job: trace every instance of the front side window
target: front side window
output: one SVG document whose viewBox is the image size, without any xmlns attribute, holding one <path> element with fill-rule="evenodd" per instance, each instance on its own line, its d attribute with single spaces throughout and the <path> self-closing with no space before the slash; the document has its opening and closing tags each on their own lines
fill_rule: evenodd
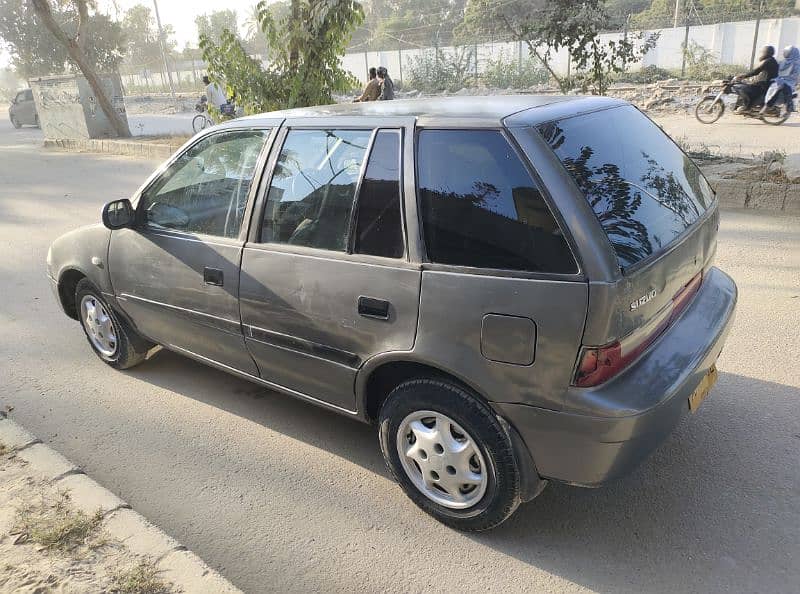
<svg viewBox="0 0 800 594">
<path fill-rule="evenodd" d="M 294 129 L 289 131 L 276 164 L 265 207 L 260 238 L 261 242 L 295 245 L 337 251 L 346 251 L 352 210 L 361 169 L 372 132 L 371 130 L 314 130 Z"/>
<path fill-rule="evenodd" d="M 206 137 L 185 152 L 143 193 L 139 207 L 140 215 L 150 227 L 233 238 L 238 236 L 259 154 L 269 133 L 268 129 L 225 132 Z"/>
<path fill-rule="evenodd" d="M 418 136 L 417 159 L 419 198 L 428 258 L 433 262 L 483 268 L 555 273 L 576 273 L 577 266 L 559 227 L 547 206 L 537 185 L 502 133 L 496 130 L 422 130 Z"/>
</svg>

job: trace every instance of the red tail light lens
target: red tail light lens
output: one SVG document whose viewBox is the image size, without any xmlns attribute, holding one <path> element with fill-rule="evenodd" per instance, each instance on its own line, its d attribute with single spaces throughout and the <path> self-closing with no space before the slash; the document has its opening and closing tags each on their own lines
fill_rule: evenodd
<svg viewBox="0 0 800 594">
<path fill-rule="evenodd" d="M 618 374 L 642 354 L 683 312 L 699 289 L 702 282 L 702 272 L 700 272 L 673 297 L 671 306 L 658 315 L 645 326 L 622 339 L 601 347 L 582 347 L 579 357 L 574 379 L 572 385 L 579 387 L 592 387 L 602 384 Z"/>
</svg>

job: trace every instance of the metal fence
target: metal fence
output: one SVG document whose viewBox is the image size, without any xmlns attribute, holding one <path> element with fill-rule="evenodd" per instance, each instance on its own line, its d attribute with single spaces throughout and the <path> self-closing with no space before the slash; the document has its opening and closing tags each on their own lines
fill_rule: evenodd
<svg viewBox="0 0 800 594">
<path fill-rule="evenodd" d="M 748 67 L 757 49 L 763 45 L 772 45 L 779 49 L 787 45 L 800 45 L 800 17 L 777 18 L 653 29 L 659 36 L 656 46 L 646 54 L 642 61 L 631 66 L 632 72 L 647 66 L 654 66 L 679 73 L 684 65 L 685 56 L 684 47 L 699 47 L 710 53 L 716 63 Z M 342 66 L 360 80 L 365 81 L 369 67 L 385 66 L 394 80 L 402 84 L 415 64 L 426 56 L 436 52 L 452 57 L 466 50 L 469 54 L 469 67 L 477 77 L 493 62 L 520 63 L 529 57 L 526 43 L 516 42 L 493 42 L 460 46 L 416 48 L 410 49 L 398 47 L 383 50 L 347 53 L 341 59 Z M 154 60 L 149 64 L 122 65 L 120 73 L 126 94 L 169 92 L 169 84 L 161 60 Z M 202 76 L 205 72 L 206 63 L 199 59 L 171 60 L 170 67 L 176 91 L 202 91 Z M 568 74 L 571 62 L 566 50 L 552 53 L 549 63 L 552 69 L 559 74 Z M 602 40 L 621 39 L 625 32 L 601 34 Z"/>
</svg>

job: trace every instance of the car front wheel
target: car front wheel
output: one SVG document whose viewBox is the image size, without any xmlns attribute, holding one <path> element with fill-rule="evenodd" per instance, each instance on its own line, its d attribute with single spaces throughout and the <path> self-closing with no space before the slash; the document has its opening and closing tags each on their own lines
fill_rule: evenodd
<svg viewBox="0 0 800 594">
<path fill-rule="evenodd" d="M 509 437 L 488 405 L 463 388 L 450 382 L 433 379 L 418 379 L 405 382 L 393 390 L 382 407 L 380 415 L 380 444 L 387 465 L 406 493 L 418 506 L 444 524 L 460 530 L 479 531 L 493 528 L 508 518 L 520 503 L 520 476 Z"/>
<path fill-rule="evenodd" d="M 90 345 L 99 358 L 109 365 L 117 369 L 126 369 L 134 366 L 145 360 L 148 352 L 153 345 L 145 341 L 124 323 L 102 297 L 100 291 L 87 279 L 83 279 L 77 284 L 75 299 L 82 328 Z"/>
<path fill-rule="evenodd" d="M 21 124 L 16 117 L 12 115 L 11 117 L 10 115 L 10 120 L 14 128 L 17 129 L 21 128 Z"/>
</svg>

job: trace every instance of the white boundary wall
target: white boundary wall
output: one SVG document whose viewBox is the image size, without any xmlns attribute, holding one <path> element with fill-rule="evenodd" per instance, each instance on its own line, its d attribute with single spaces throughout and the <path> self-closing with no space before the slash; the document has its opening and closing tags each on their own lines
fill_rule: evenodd
<svg viewBox="0 0 800 594">
<path fill-rule="evenodd" d="M 755 31 L 756 21 L 742 21 L 689 27 L 689 44 L 693 42 L 709 50 L 719 63 L 749 66 Z M 431 52 L 433 48 L 414 49 L 389 49 L 382 51 L 351 53 L 342 57 L 341 65 L 361 80 L 365 80 L 368 66 L 386 66 L 394 80 L 402 80 L 410 61 L 426 52 Z M 641 63 L 631 66 L 632 71 L 644 66 L 653 65 L 667 69 L 680 69 L 682 60 L 682 47 L 686 32 L 684 27 L 653 30 L 661 33 L 656 46 L 647 54 Z M 773 45 L 778 52 L 786 45 L 800 45 L 800 17 L 779 19 L 761 19 L 756 46 Z M 476 45 L 479 72 L 487 59 L 524 59 L 528 56 L 527 45 L 516 42 L 502 43 L 488 43 Z M 562 50 L 551 57 L 551 65 L 555 71 L 562 74 L 566 73 L 568 64 L 566 51 Z M 622 33 L 600 35 L 603 40 L 621 39 Z M 453 47 L 441 47 L 443 52 L 454 52 Z"/>
</svg>

